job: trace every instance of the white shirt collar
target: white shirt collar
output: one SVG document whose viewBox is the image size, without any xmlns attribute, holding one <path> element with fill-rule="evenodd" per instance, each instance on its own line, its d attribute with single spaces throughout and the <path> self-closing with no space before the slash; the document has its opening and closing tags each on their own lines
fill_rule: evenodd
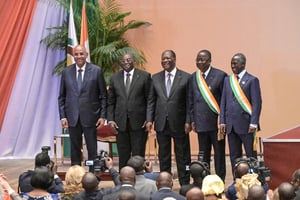
<svg viewBox="0 0 300 200">
<path fill-rule="evenodd" d="M 205 74 L 205 77 L 207 77 L 211 69 L 211 66 L 209 66 L 209 68 L 202 74 Z"/>
<path fill-rule="evenodd" d="M 165 77 L 167 77 L 169 73 L 171 73 L 172 77 L 176 77 L 175 76 L 177 69 L 175 66 L 174 68 L 171 72 L 169 72 L 165 70 Z"/>
<path fill-rule="evenodd" d="M 245 69 L 238 74 L 239 80 L 241 80 L 245 74 L 246 73 L 246 69 Z"/>
<path fill-rule="evenodd" d="M 124 70 L 124 76 L 125 78 L 128 73 L 132 76 L 129 77 L 132 77 L 134 73 L 134 67 L 131 71 L 127 72 Z"/>
<path fill-rule="evenodd" d="M 76 63 L 76 71 L 78 72 L 79 69 L 83 69 L 82 70 L 84 73 L 86 66 L 86 62 L 81 68 L 79 67 L 78 66 Z"/>
</svg>

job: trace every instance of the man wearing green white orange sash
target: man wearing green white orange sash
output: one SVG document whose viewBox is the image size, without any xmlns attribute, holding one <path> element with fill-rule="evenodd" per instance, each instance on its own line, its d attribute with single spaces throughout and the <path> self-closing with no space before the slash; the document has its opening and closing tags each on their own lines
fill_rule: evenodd
<svg viewBox="0 0 300 200">
<path fill-rule="evenodd" d="M 222 133 L 227 134 L 232 168 L 233 171 L 236 159 L 242 157 L 242 147 L 243 145 L 247 157 L 252 157 L 256 158 L 258 154 L 254 150 L 254 144 L 256 132 L 260 129 L 259 124 L 259 120 L 261 111 L 262 103 L 260 86 L 258 78 L 248 73 L 245 68 L 246 62 L 246 57 L 241 53 L 236 53 L 231 60 L 231 67 L 233 74 L 225 78 L 221 102 L 220 123 L 220 128 Z"/>
<path fill-rule="evenodd" d="M 220 111 L 219 105 L 220 105 L 224 79 L 227 75 L 226 73 L 216 68 L 211 66 L 211 53 L 207 50 L 202 50 L 197 54 L 196 61 L 197 71 L 192 74 L 189 85 L 189 106 L 192 129 L 196 132 L 198 137 L 199 153 L 198 159 L 210 165 L 211 151 L 213 146 L 214 152 L 215 173 L 224 181 L 226 173 L 225 156 L 225 142 L 224 137 L 218 139 L 218 119 Z"/>
</svg>

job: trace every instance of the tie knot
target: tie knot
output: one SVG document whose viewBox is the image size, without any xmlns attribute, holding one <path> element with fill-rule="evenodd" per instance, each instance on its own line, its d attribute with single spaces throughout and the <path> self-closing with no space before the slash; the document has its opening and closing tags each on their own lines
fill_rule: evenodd
<svg viewBox="0 0 300 200">
<path fill-rule="evenodd" d="M 132 75 L 129 73 L 127 73 L 126 76 L 129 77 Z"/>
<path fill-rule="evenodd" d="M 236 77 L 238 81 L 240 78 L 237 74 Z"/>
<path fill-rule="evenodd" d="M 203 72 L 202 74 L 202 75 L 205 80 L 206 76 Z"/>
<path fill-rule="evenodd" d="M 172 74 L 170 73 L 168 73 L 167 77 L 168 75 L 168 78 L 171 78 Z"/>
<path fill-rule="evenodd" d="M 80 69 L 79 68 L 78 72 L 82 72 L 84 70 Z"/>
</svg>

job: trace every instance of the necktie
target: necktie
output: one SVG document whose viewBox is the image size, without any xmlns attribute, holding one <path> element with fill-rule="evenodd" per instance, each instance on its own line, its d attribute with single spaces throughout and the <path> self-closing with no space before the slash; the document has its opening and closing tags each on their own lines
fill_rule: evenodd
<svg viewBox="0 0 300 200">
<path fill-rule="evenodd" d="M 167 77 L 168 76 L 166 87 L 167 93 L 168 98 L 170 93 L 171 87 L 171 73 L 168 73 Z"/>
<path fill-rule="evenodd" d="M 78 75 L 77 80 L 78 90 L 81 91 L 82 85 L 82 81 L 83 83 L 82 78 L 82 71 L 84 70 L 80 69 L 78 71 Z"/>
<path fill-rule="evenodd" d="M 202 74 L 202 75 L 205 80 L 206 76 L 203 72 Z"/>
<path fill-rule="evenodd" d="M 129 73 L 128 74 L 127 72 L 126 77 L 125 85 L 126 91 L 127 96 L 129 94 L 130 82 L 130 78 L 131 74 Z"/>
</svg>

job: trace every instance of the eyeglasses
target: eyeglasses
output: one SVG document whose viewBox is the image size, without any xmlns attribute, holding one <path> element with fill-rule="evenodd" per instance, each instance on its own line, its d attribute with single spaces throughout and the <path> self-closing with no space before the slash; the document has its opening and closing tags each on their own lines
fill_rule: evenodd
<svg viewBox="0 0 300 200">
<path fill-rule="evenodd" d="M 134 59 L 132 58 L 129 58 L 125 59 L 121 59 L 120 62 L 121 64 L 130 63 L 134 62 Z"/>
</svg>

